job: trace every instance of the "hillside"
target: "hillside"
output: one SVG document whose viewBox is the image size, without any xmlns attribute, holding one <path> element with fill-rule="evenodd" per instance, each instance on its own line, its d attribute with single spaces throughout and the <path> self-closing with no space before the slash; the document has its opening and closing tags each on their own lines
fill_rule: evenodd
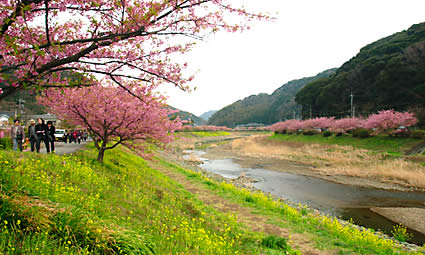
<svg viewBox="0 0 425 255">
<path fill-rule="evenodd" d="M 205 119 L 203 120 L 208 121 L 211 116 L 218 111 L 216 110 L 210 110 L 212 111 L 208 111 L 200 115 L 200 118 Z"/>
<path fill-rule="evenodd" d="M 0 101 L 0 111 L 9 111 L 14 112 L 16 109 L 18 114 L 22 114 L 29 115 L 38 114 L 42 114 L 46 113 L 44 107 L 38 104 L 36 98 L 36 94 L 29 91 L 20 91 Z M 19 100 L 23 100 L 20 108 L 18 104 Z"/>
<path fill-rule="evenodd" d="M 168 106 L 173 110 L 178 110 L 178 113 L 172 115 L 174 116 L 171 117 L 179 116 L 181 120 L 189 121 L 190 120 L 192 124 L 198 125 L 202 125 L 206 124 L 206 121 L 203 119 L 189 112 L 183 111 L 178 109 L 171 106 Z"/>
<path fill-rule="evenodd" d="M 296 102 L 305 105 L 303 109 L 303 116 L 309 115 L 310 105 L 314 116 L 324 115 L 341 116 L 349 114 L 351 110 L 351 102 L 350 93 L 354 95 L 353 100 L 356 113 L 367 115 L 372 112 L 384 109 L 394 109 L 400 111 L 424 107 L 425 99 L 425 23 L 414 25 L 407 30 L 392 35 L 372 43 L 362 48 L 358 54 L 339 68 L 333 76 L 312 82 L 299 91 L 296 97 Z"/>
<path fill-rule="evenodd" d="M 312 77 L 308 77 L 288 82 L 276 90 L 271 95 L 264 93 L 250 96 L 242 100 L 240 100 L 224 108 L 212 115 L 209 120 L 209 124 L 222 126 L 223 125 L 233 127 L 240 124 L 254 123 L 271 124 L 281 120 L 293 118 L 294 110 L 298 116 L 299 115 L 301 108 L 295 101 L 295 96 L 298 91 L 310 82 L 318 79 L 332 75 L 336 69 L 329 69 Z"/>
</svg>

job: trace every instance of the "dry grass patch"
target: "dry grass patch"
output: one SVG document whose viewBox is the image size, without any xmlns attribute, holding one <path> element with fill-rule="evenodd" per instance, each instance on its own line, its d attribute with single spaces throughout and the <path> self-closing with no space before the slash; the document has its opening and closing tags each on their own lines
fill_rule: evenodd
<svg viewBox="0 0 425 255">
<path fill-rule="evenodd" d="M 425 167 L 419 163 L 401 158 L 392 158 L 385 154 L 373 152 L 368 150 L 355 148 L 351 146 L 312 144 L 303 144 L 292 142 L 270 142 L 263 136 L 254 136 L 244 139 L 239 139 L 232 142 L 232 148 L 233 152 L 253 157 L 262 157 L 296 161 L 310 164 L 316 167 L 314 170 L 320 174 L 327 175 L 335 175 L 350 176 L 366 178 L 374 178 L 380 181 L 393 184 L 397 184 L 408 187 L 418 189 L 425 190 Z"/>
</svg>

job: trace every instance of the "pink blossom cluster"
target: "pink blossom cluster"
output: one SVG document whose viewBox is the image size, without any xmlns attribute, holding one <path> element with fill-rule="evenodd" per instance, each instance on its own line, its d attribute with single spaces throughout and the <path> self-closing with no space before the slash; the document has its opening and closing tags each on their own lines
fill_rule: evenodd
<svg viewBox="0 0 425 255">
<path fill-rule="evenodd" d="M 416 125 L 417 120 L 413 113 L 405 112 L 397 112 L 393 110 L 385 110 L 378 113 L 370 115 L 367 119 L 363 118 L 352 117 L 340 119 L 336 119 L 333 117 L 324 117 L 305 120 L 289 120 L 282 122 L 278 122 L 267 128 L 270 130 L 279 133 L 286 132 L 294 132 L 298 130 L 329 130 L 338 133 L 344 133 L 351 130 L 359 128 L 364 128 L 373 130 L 378 133 L 393 129 L 396 129 L 400 127 L 408 127 Z"/>
<path fill-rule="evenodd" d="M 378 132 L 401 127 L 401 126 L 406 127 L 413 126 L 417 124 L 417 119 L 413 113 L 405 112 L 397 112 L 393 110 L 385 110 L 387 111 L 382 111 L 377 114 L 370 115 L 363 125 L 364 128 L 377 130 Z"/>
</svg>

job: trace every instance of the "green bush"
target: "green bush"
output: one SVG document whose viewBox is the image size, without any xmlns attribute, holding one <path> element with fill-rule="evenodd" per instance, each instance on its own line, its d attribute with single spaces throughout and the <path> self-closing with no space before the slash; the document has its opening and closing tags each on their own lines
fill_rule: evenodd
<svg viewBox="0 0 425 255">
<path fill-rule="evenodd" d="M 11 150 L 12 148 L 12 143 L 10 138 L 8 137 L 3 137 L 5 138 L 0 138 L 0 149 L 3 150 Z"/>
<path fill-rule="evenodd" d="M 352 132 L 352 136 L 354 137 L 365 138 L 369 137 L 371 132 L 369 129 L 359 128 L 357 129 Z"/>
<path fill-rule="evenodd" d="M 396 137 L 401 137 L 406 138 L 410 137 L 411 134 L 407 131 L 402 131 L 404 132 L 395 132 L 394 135 Z M 392 136 L 391 134 L 390 136 Z"/>
<path fill-rule="evenodd" d="M 280 131 L 276 131 L 275 134 L 285 134 L 288 132 L 286 130 L 282 130 Z"/>
<path fill-rule="evenodd" d="M 328 137 L 332 135 L 332 132 L 328 131 L 325 131 L 321 134 L 325 137 Z"/>
<path fill-rule="evenodd" d="M 425 135 L 425 131 L 423 130 L 418 130 L 411 132 L 411 137 L 417 139 L 424 139 Z"/>
<path fill-rule="evenodd" d="M 272 235 L 271 235 L 264 237 L 261 241 L 261 245 L 268 248 L 276 250 L 281 250 L 285 251 L 289 249 L 289 247 L 286 239 Z"/>
<path fill-rule="evenodd" d="M 318 134 L 317 133 L 317 131 L 309 130 L 305 130 L 301 133 L 304 135 L 308 135 L 309 136 Z"/>
</svg>

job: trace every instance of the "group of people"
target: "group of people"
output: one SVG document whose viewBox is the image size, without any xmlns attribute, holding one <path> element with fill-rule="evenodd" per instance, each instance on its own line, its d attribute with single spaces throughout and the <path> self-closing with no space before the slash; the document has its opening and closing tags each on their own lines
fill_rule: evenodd
<svg viewBox="0 0 425 255">
<path fill-rule="evenodd" d="M 40 151 L 40 146 L 42 141 L 45 146 L 47 154 L 55 151 L 55 128 L 52 122 L 48 121 L 46 125 L 42 118 L 37 119 L 37 123 L 33 120 L 30 121 L 30 125 L 28 129 L 27 137 L 30 144 L 31 150 L 32 152 L 36 151 L 38 154 Z M 24 127 L 20 125 L 20 120 L 14 120 L 14 125 L 11 129 L 11 137 L 13 141 L 13 150 L 18 150 L 23 151 L 23 145 L 25 141 L 25 134 Z"/>
<path fill-rule="evenodd" d="M 70 143 L 74 142 L 75 143 L 81 143 L 81 141 L 86 141 L 88 137 L 88 133 L 84 131 L 84 132 L 80 130 L 69 131 L 69 133 L 66 129 L 63 137 L 63 141 L 66 143 L 68 142 Z"/>
</svg>

